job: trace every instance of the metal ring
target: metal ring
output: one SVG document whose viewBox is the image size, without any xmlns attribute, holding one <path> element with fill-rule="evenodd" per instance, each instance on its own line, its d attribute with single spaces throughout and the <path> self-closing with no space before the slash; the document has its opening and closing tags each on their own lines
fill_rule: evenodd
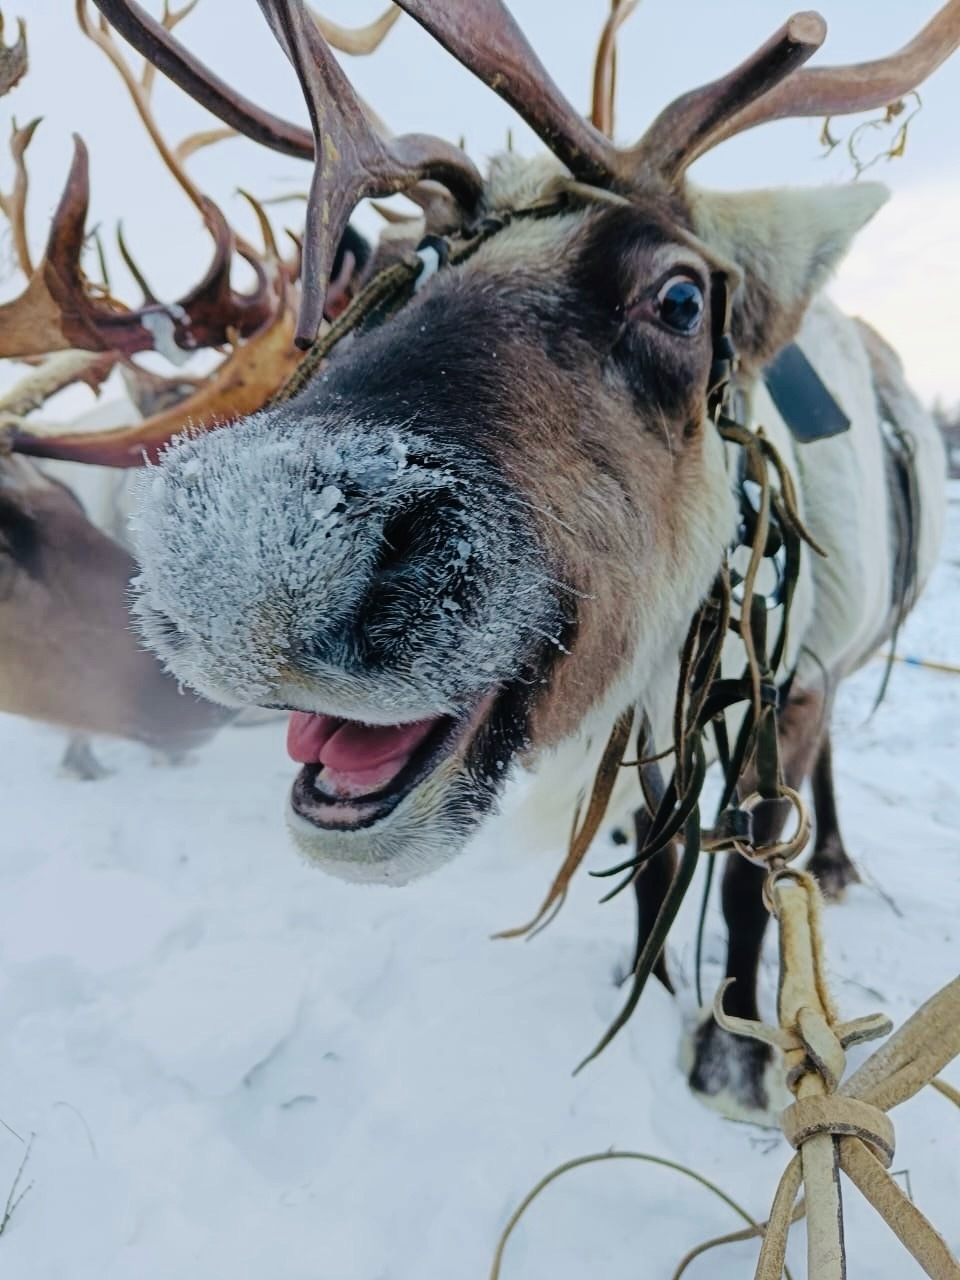
<svg viewBox="0 0 960 1280">
<path fill-rule="evenodd" d="M 740 803 L 740 808 L 750 810 L 763 800 L 787 800 L 792 804 L 797 816 L 797 826 L 789 840 L 776 841 L 766 845 L 751 847 L 749 852 L 740 851 L 749 860 L 759 865 L 769 865 L 775 861 L 785 863 L 797 856 L 803 851 L 809 837 L 811 824 L 808 808 L 802 798 L 796 790 L 782 783 L 778 796 L 772 797 L 764 797 L 756 790 Z"/>
</svg>

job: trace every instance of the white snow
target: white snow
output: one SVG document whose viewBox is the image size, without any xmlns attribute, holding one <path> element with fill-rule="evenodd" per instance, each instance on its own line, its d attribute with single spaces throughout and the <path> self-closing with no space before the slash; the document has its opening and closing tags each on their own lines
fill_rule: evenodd
<svg viewBox="0 0 960 1280">
<path fill-rule="evenodd" d="M 556 867 L 517 848 L 505 821 L 448 868 L 406 890 L 362 889 L 327 879 L 295 858 L 281 812 L 292 769 L 283 752 L 283 724 L 225 732 L 184 768 L 156 768 L 139 748 L 113 742 L 98 749 L 115 774 L 96 784 L 57 778 L 60 735 L 24 721 L 0 717 L 4 831 L 0 882 L 0 1204 L 34 1133 L 25 1181 L 33 1185 L 0 1236 L 0 1274 L 24 1280 L 484 1280 L 506 1218 L 535 1181 L 562 1159 L 612 1147 L 644 1150 L 693 1165 L 763 1218 L 790 1151 L 776 1134 L 721 1120 L 690 1096 L 676 1064 L 679 1039 L 692 1014 L 693 894 L 670 946 L 679 999 L 652 985 L 628 1029 L 576 1080 L 569 1073 L 619 1010 L 632 918 L 626 898 L 598 906 L 601 887 L 583 874 L 557 920 L 531 944 L 490 941 L 489 934 L 530 917 Z M 876 662 L 842 690 L 836 732 L 841 815 L 850 848 L 870 881 L 827 915 L 828 953 L 837 998 L 848 1016 L 884 1009 L 898 1022 L 957 971 L 960 925 L 960 678 L 897 666 L 886 703 L 866 719 L 883 670 Z M 665 1279 L 687 1247 L 740 1224 L 702 1189 L 661 1168 L 617 1162 L 579 1170 L 546 1191 L 508 1245 L 502 1280 Z M 960 1114 L 929 1089 L 896 1113 L 896 1171 L 956 1250 L 960 1248 Z M 955 499 L 944 559 L 900 643 L 905 653 L 958 663 L 956 603 L 960 589 L 960 506 Z M 846 1196 L 851 1278 L 911 1280 L 922 1272 L 851 1190 Z M 757 1246 L 745 1243 L 705 1256 L 690 1269 L 689 1280 L 749 1277 Z M 715 912 L 708 928 L 706 990 L 713 994 L 723 947 Z M 776 982 L 772 946 L 763 973 L 768 1009 Z M 591 855 L 593 868 L 610 864 L 616 851 L 604 844 Z M 792 1265 L 804 1275 L 799 1227 Z"/>
<path fill-rule="evenodd" d="M 326 485 L 321 488 L 319 495 L 319 504 L 314 513 L 314 519 L 323 520 L 330 515 L 345 500 L 342 490 L 334 485 Z"/>
</svg>

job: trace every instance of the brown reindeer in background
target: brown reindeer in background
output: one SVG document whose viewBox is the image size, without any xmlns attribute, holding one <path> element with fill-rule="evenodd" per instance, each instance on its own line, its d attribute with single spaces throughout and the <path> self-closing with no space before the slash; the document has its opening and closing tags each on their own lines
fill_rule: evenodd
<svg viewBox="0 0 960 1280">
<path fill-rule="evenodd" d="M 80 24 L 120 69 L 150 135 L 182 188 L 193 201 L 213 241 L 213 259 L 202 282 L 176 303 L 162 304 L 145 285 L 140 307 L 125 307 L 87 279 L 82 266 L 89 192 L 88 155 L 81 139 L 39 262 L 32 258 L 27 225 L 27 152 L 39 121 L 14 129 L 10 145 L 16 173 L 10 194 L 0 196 L 0 207 L 10 221 L 16 264 L 28 282 L 18 298 L 0 306 L 0 358 L 29 362 L 28 373 L 0 397 L 0 709 L 85 733 L 129 738 L 175 754 L 203 741 L 234 714 L 184 689 L 143 646 L 131 628 L 128 596 L 135 565 L 118 528 L 108 534 L 93 524 L 68 486 L 27 460 L 26 455 L 137 468 L 186 423 L 217 424 L 258 409 L 298 363 L 292 343 L 300 253 L 282 260 L 265 216 L 257 206 L 265 238 L 262 250 L 237 237 L 218 208 L 189 179 L 183 160 L 212 137 L 188 138 L 175 149 L 166 145 L 150 109 L 150 75 L 134 79 L 103 21 L 92 23 L 80 5 Z M 114 369 L 123 372 L 130 397 L 130 425 L 109 430 L 78 430 L 37 422 L 36 411 L 63 388 L 82 382 L 97 392 Z M 346 230 L 324 304 L 330 319 L 347 303 L 367 261 L 368 249 L 352 229 Z M 189 357 L 213 347 L 227 354 L 205 377 L 182 373 L 165 379 L 134 362 L 143 351 Z M 0 56 L 0 95 L 14 88 L 27 69 L 26 30 L 21 22 L 19 40 Z M 253 267 L 257 284 L 250 294 L 239 294 L 230 283 L 232 264 L 238 254 Z M 86 774 L 97 770 L 92 756 L 74 740 L 64 762 Z M 121 248 L 136 277 L 143 280 L 121 241 Z M 351 32 L 341 32 L 341 43 L 350 45 Z"/>
<path fill-rule="evenodd" d="M 421 134 L 385 139 L 351 89 L 311 12 L 298 0 L 260 0 L 260 6 L 301 81 L 314 135 L 266 112 L 225 85 L 132 0 L 96 0 L 99 8 L 136 49 L 232 128 L 285 153 L 316 159 L 305 231 L 297 344 L 308 349 L 317 337 L 336 246 L 358 199 L 410 191 L 425 217 L 346 316 L 323 371 L 304 368 L 272 405 L 228 429 L 181 439 L 143 480 L 137 519 L 138 616 L 145 639 L 186 684 L 227 706 L 278 706 L 290 710 L 289 753 L 299 763 L 288 814 L 296 841 L 311 858 L 344 878 L 402 884 L 453 856 L 494 809 L 507 780 L 522 767 L 537 771 L 529 802 L 544 841 L 561 840 L 592 777 L 620 764 L 633 716 L 642 711 L 653 748 L 668 747 L 685 636 L 744 535 L 749 488 L 714 421 L 734 348 L 742 439 L 762 430 L 784 462 L 776 501 L 793 507 L 825 557 L 804 554 L 797 568 L 789 634 L 758 694 L 776 704 L 783 793 L 799 788 L 816 758 L 829 775 L 828 719 L 836 682 L 865 661 L 897 624 L 935 560 L 942 519 L 942 446 L 886 346 L 818 296 L 830 272 L 887 194 L 873 183 L 813 191 L 706 193 L 685 181 L 688 165 L 726 138 L 775 117 L 850 113 L 886 105 L 921 82 L 960 41 L 960 0 L 951 0 L 898 56 L 863 66 L 801 70 L 826 36 L 818 14 L 798 14 L 731 74 L 670 104 L 634 147 L 617 148 L 605 134 L 609 112 L 588 123 L 559 93 L 500 0 L 401 0 L 401 6 L 520 113 L 551 153 L 532 161 L 500 156 L 484 179 L 460 149 Z M 690 1081 L 705 1095 L 743 1113 L 769 1108 L 768 1057 L 707 1021 L 695 1037 Z M 759 894 L 762 870 L 735 856 L 723 877 L 731 1014 L 756 1017 L 755 978 L 766 915 Z M 847 427 L 800 445 L 765 385 L 765 369 L 796 341 Z M 671 845 L 635 880 L 641 899 L 641 957 L 679 874 Z M 885 420 L 911 441 L 906 471 L 921 500 L 915 529 L 899 521 Z M 775 842 L 785 813 L 770 800 L 754 816 L 757 839 Z M 643 798 L 626 770 L 611 799 L 613 817 Z M 897 584 L 906 539 L 916 542 L 911 581 Z"/>
</svg>

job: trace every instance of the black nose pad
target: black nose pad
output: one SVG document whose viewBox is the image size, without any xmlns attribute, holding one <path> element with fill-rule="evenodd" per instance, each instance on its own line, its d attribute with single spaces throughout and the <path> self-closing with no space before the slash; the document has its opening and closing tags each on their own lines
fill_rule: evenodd
<svg viewBox="0 0 960 1280">
<path fill-rule="evenodd" d="M 373 567 L 358 624 L 364 647 L 371 657 L 374 648 L 384 657 L 400 648 L 409 649 L 415 642 L 423 622 L 438 608 L 438 601 L 453 589 L 452 570 L 458 544 L 462 544 L 462 517 L 446 495 L 427 495 L 390 515 L 383 527 L 378 558 Z"/>
<path fill-rule="evenodd" d="M 387 583 L 412 569 L 416 562 L 429 555 L 433 544 L 430 528 L 429 513 L 427 508 L 419 506 L 392 515 L 385 524 L 381 538 L 380 553 L 375 566 L 374 579 L 375 584 Z"/>
</svg>

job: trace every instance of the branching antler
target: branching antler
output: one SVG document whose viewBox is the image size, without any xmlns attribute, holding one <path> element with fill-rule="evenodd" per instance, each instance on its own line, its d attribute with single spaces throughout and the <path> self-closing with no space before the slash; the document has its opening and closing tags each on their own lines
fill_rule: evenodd
<svg viewBox="0 0 960 1280">
<path fill-rule="evenodd" d="M 13 426 L 12 447 L 20 453 L 126 468 L 141 466 L 146 459 L 152 461 L 177 432 L 207 430 L 228 424 L 261 408 L 297 365 L 300 357 L 293 343 L 293 307 L 279 307 L 272 321 L 235 349 L 193 393 L 169 409 L 160 412 L 141 422 L 108 430 L 76 432 L 57 424 L 43 425 L 36 422 L 5 423 L 8 430 Z"/>
<path fill-rule="evenodd" d="M 616 39 L 620 28 L 638 6 L 641 0 L 611 0 L 611 11 L 602 31 L 595 62 L 590 120 L 593 125 L 608 137 L 612 137 L 614 129 L 616 74 Z"/>
<path fill-rule="evenodd" d="M 722 140 L 731 118 L 751 103 L 763 102 L 770 91 L 793 73 L 817 51 L 826 37 L 826 24 L 820 15 L 812 11 L 795 14 L 763 46 L 726 76 L 676 99 L 658 116 L 635 147 L 624 153 L 627 171 L 637 175 L 658 175 L 672 183 L 679 181 L 691 163 Z"/>
<path fill-rule="evenodd" d="M 244 192 L 259 222 L 264 245 L 259 249 L 235 235 L 221 212 L 185 172 L 185 160 L 196 151 L 233 133 L 232 129 L 203 130 L 170 147 L 154 118 L 151 99 L 156 67 L 148 60 L 139 74 L 127 63 L 102 15 L 92 20 L 84 0 L 75 0 L 79 26 L 115 65 L 160 156 L 204 220 L 214 242 L 214 257 L 203 281 L 176 303 L 162 304 L 142 274 L 118 228 L 120 252 L 145 295 L 139 308 L 126 307 L 111 296 L 109 288 L 87 281 L 82 266 L 89 194 L 88 159 L 83 141 L 76 137 L 74 159 L 39 262 L 34 265 L 27 245 L 25 223 L 27 172 L 23 158 L 36 124 L 14 131 L 12 146 L 16 167 L 14 189 L 0 203 L 13 225 L 18 261 L 28 278 L 21 296 L 0 307 L 0 356 L 32 360 L 36 367 L 5 397 L 0 412 L 3 442 L 21 452 L 120 466 L 135 466 L 156 454 L 176 431 L 209 429 L 253 412 L 271 397 L 300 360 L 292 340 L 301 244 L 296 236 L 294 260 L 282 260 L 263 206 Z M 32 415 L 53 394 L 72 383 L 85 382 L 96 391 L 111 371 L 119 366 L 159 409 L 142 422 L 107 431 L 75 432 L 56 424 L 42 425 Z M 212 373 L 200 378 L 163 379 L 139 369 L 130 358 L 143 350 L 158 351 L 177 363 L 199 347 L 229 346 L 229 354 Z M 367 29 L 333 31 L 335 41 L 373 48 L 396 21 L 392 12 Z M 258 277 L 251 294 L 236 294 L 229 281 L 235 252 L 247 260 Z M 167 0 L 158 26 L 167 38 L 194 6 L 194 0 L 175 11 Z M 142 386 L 152 376 L 156 385 Z M 339 280 L 340 293 L 349 285 Z"/>
<path fill-rule="evenodd" d="M 950 0 L 922 33 L 897 56 L 857 67 L 799 74 L 799 69 L 822 44 L 827 30 L 821 17 L 811 11 L 797 14 L 729 75 L 683 96 L 665 109 L 635 146 L 617 149 L 611 141 L 615 34 L 638 0 L 614 0 L 597 61 L 592 123 L 582 118 L 553 82 L 501 0 L 398 0 L 398 4 L 465 66 L 507 101 L 578 179 L 629 195 L 649 185 L 679 185 L 689 164 L 720 141 L 765 120 L 793 114 L 850 112 L 882 104 L 916 86 L 960 41 L 960 0 Z M 297 342 L 306 346 L 315 338 L 333 248 L 355 203 L 364 196 L 380 196 L 419 186 L 425 178 L 441 181 L 469 214 L 475 212 L 481 192 L 476 173 L 462 154 L 436 140 L 413 136 L 385 141 L 372 128 L 304 0 L 257 0 L 297 73 L 319 145 L 307 215 L 303 300 Z M 273 117 L 229 88 L 132 0 L 95 0 L 99 8 L 139 51 L 227 123 L 275 149 L 300 156 L 313 151 L 297 127 Z"/>
<path fill-rule="evenodd" d="M 277 301 L 264 264 L 251 253 L 250 261 L 258 275 L 258 284 L 251 296 L 234 293 L 229 278 L 234 237 L 222 214 L 212 202 L 201 196 L 205 219 L 216 244 L 213 262 L 203 281 L 178 302 L 168 306 L 153 302 L 132 311 L 108 297 L 94 297 L 80 267 L 89 197 L 88 158 L 84 142 L 76 136 L 74 158 L 64 191 L 53 218 L 44 254 L 19 297 L 0 307 L 0 357 L 27 357 L 74 348 L 92 351 L 113 351 L 125 356 L 145 350 L 157 350 L 177 358 L 176 353 L 225 344 L 231 331 L 247 336 L 261 327 L 272 317 Z"/>
<path fill-rule="evenodd" d="M 168 145 L 157 124 L 150 102 L 156 68 L 147 60 L 140 78 L 136 76 L 122 55 L 103 16 L 99 14 L 96 22 L 90 22 L 86 0 L 75 0 L 76 18 L 82 32 L 107 56 L 118 72 L 131 98 L 142 123 L 164 164 L 191 202 L 202 212 L 207 199 L 189 176 L 175 150 Z M 163 24 L 165 30 L 170 30 L 193 8 L 192 4 L 173 14 L 165 8 Z"/>
<path fill-rule="evenodd" d="M 25 275 L 29 276 L 33 269 L 26 227 L 26 205 L 29 181 L 24 157 L 41 118 L 38 118 L 19 128 L 14 118 L 12 125 L 10 148 L 14 163 L 15 176 L 13 186 L 9 194 L 0 193 L 0 209 L 10 222 L 14 251 L 18 266 Z"/>
<path fill-rule="evenodd" d="M 475 203 L 483 187 L 474 168 L 459 149 L 437 139 L 416 134 L 384 140 L 368 123 L 362 106 L 302 0 L 257 0 L 272 30 L 297 73 L 305 98 L 315 138 L 315 167 L 306 217 L 303 270 L 303 296 L 296 341 L 305 348 L 313 343 L 319 328 L 327 278 L 337 244 L 358 201 L 366 196 L 381 196 L 407 190 L 426 179 L 435 179 Z"/>
<path fill-rule="evenodd" d="M 378 19 L 364 27 L 354 28 L 346 28 L 323 16 L 311 7 L 311 14 L 327 43 L 336 50 L 356 56 L 370 55 L 379 47 L 402 13 L 396 5 L 391 5 Z"/>
<path fill-rule="evenodd" d="M 327 144 L 317 148 L 316 171 L 307 213 L 308 232 L 305 240 L 303 297 L 297 341 L 308 346 L 315 338 L 321 315 L 326 277 L 336 246 L 356 203 L 365 196 L 387 195 L 417 187 L 424 180 L 434 180 L 450 191 L 465 210 L 476 210 L 482 191 L 481 177 L 462 151 L 441 140 L 417 134 L 384 140 L 372 125 L 303 0 L 263 0 L 261 8 L 299 77 L 315 131 Z M 231 126 L 255 140 L 287 154 L 314 157 L 314 140 L 301 129 L 267 113 L 235 92 L 191 54 L 172 35 L 131 0 L 96 0 L 99 9 L 125 38 L 188 93 Z"/>
<path fill-rule="evenodd" d="M 760 100 L 728 121 L 715 141 L 722 141 L 757 125 L 782 118 L 841 115 L 884 108 L 906 96 L 936 71 L 960 45 L 960 0 L 949 0 L 914 38 L 899 51 L 885 58 L 842 66 L 811 68 L 799 72 Z"/>
<path fill-rule="evenodd" d="M 294 325 L 293 284 L 280 265 L 271 227 L 260 205 L 248 195 L 264 236 L 264 258 L 275 265 L 265 282 L 276 296 L 268 320 L 243 342 L 235 329 L 227 331 L 232 350 L 214 371 L 201 379 L 163 379 L 138 368 L 114 349 L 99 358 L 110 363 L 84 365 L 81 351 L 66 352 L 43 363 L 48 372 L 40 384 L 52 388 L 55 375 L 61 374 L 60 387 L 81 379 L 95 388 L 115 364 L 126 369 L 142 398 L 164 406 L 141 422 L 108 430 L 77 432 L 59 425 L 45 425 L 26 418 L 25 394 L 13 399 L 0 423 L 13 448 L 22 453 L 120 467 L 134 467 L 155 459 L 173 435 L 184 430 L 201 431 L 225 425 L 262 407 L 294 370 L 300 358 L 292 340 Z M 76 375 L 68 377 L 72 360 Z"/>
<path fill-rule="evenodd" d="M 28 56 L 26 38 L 26 25 L 23 19 L 17 19 L 18 37 L 14 45 L 7 47 L 4 41 L 4 19 L 0 11 L 0 96 L 4 95 L 16 86 L 28 69 Z"/>
<path fill-rule="evenodd" d="M 86 207 L 86 160 L 81 145 L 43 257 L 20 298 L 0 309 L 0 352 L 67 349 L 112 350 L 124 357 L 149 346 L 187 349 L 231 335 L 256 332 L 265 353 L 282 332 L 291 276 L 266 231 L 268 267 L 242 242 L 237 246 L 258 272 L 258 288 L 249 299 L 235 298 L 228 283 L 233 237 L 224 219 L 184 172 L 188 155 L 235 130 L 284 154 L 315 160 L 302 245 L 302 298 L 296 342 L 307 347 L 318 332 L 333 255 L 354 206 L 361 198 L 406 192 L 426 209 L 428 219 L 470 226 L 483 211 L 483 181 L 461 150 L 433 137 L 415 134 L 392 138 L 356 96 L 330 48 L 367 53 L 380 43 L 402 9 L 516 110 L 577 179 L 630 196 L 650 187 L 677 187 L 691 163 L 721 141 L 758 124 L 787 116 L 851 113 L 886 105 L 914 89 L 960 44 L 960 0 L 949 0 L 913 41 L 892 57 L 849 67 L 800 70 L 825 40 L 826 25 L 816 12 L 798 13 L 733 72 L 670 103 L 633 147 L 616 147 L 612 141 L 616 32 L 640 0 L 613 0 L 597 58 L 591 122 L 580 116 L 551 79 L 501 0 L 403 0 L 368 27 L 348 31 L 318 17 L 303 0 L 257 0 L 272 30 L 297 73 L 311 121 L 310 131 L 273 115 L 235 91 L 188 51 L 172 31 L 193 3 L 155 20 L 133 0 L 94 0 L 103 15 L 95 28 L 86 17 L 85 0 L 75 0 L 84 29 L 116 63 L 163 158 L 208 222 L 218 250 L 204 283 L 174 307 L 161 307 L 145 287 L 145 304 L 132 312 L 85 286 L 79 260 Z M 205 129 L 172 148 L 165 144 L 151 115 L 149 100 L 154 66 L 222 120 L 227 129 Z M 121 465 L 158 441 L 162 413 L 143 429 L 100 438 L 99 450 Z M 246 410 L 203 395 L 197 390 L 196 421 L 218 421 Z M 141 78 L 134 76 L 113 41 L 107 21 L 148 60 Z M 220 367 L 225 384 L 234 376 L 240 354 L 254 346 L 253 337 Z M 61 431 L 27 447 L 63 448 Z M 72 447 L 92 457 L 84 440 L 74 436 Z M 24 237 L 17 255 L 29 263 Z"/>
</svg>

